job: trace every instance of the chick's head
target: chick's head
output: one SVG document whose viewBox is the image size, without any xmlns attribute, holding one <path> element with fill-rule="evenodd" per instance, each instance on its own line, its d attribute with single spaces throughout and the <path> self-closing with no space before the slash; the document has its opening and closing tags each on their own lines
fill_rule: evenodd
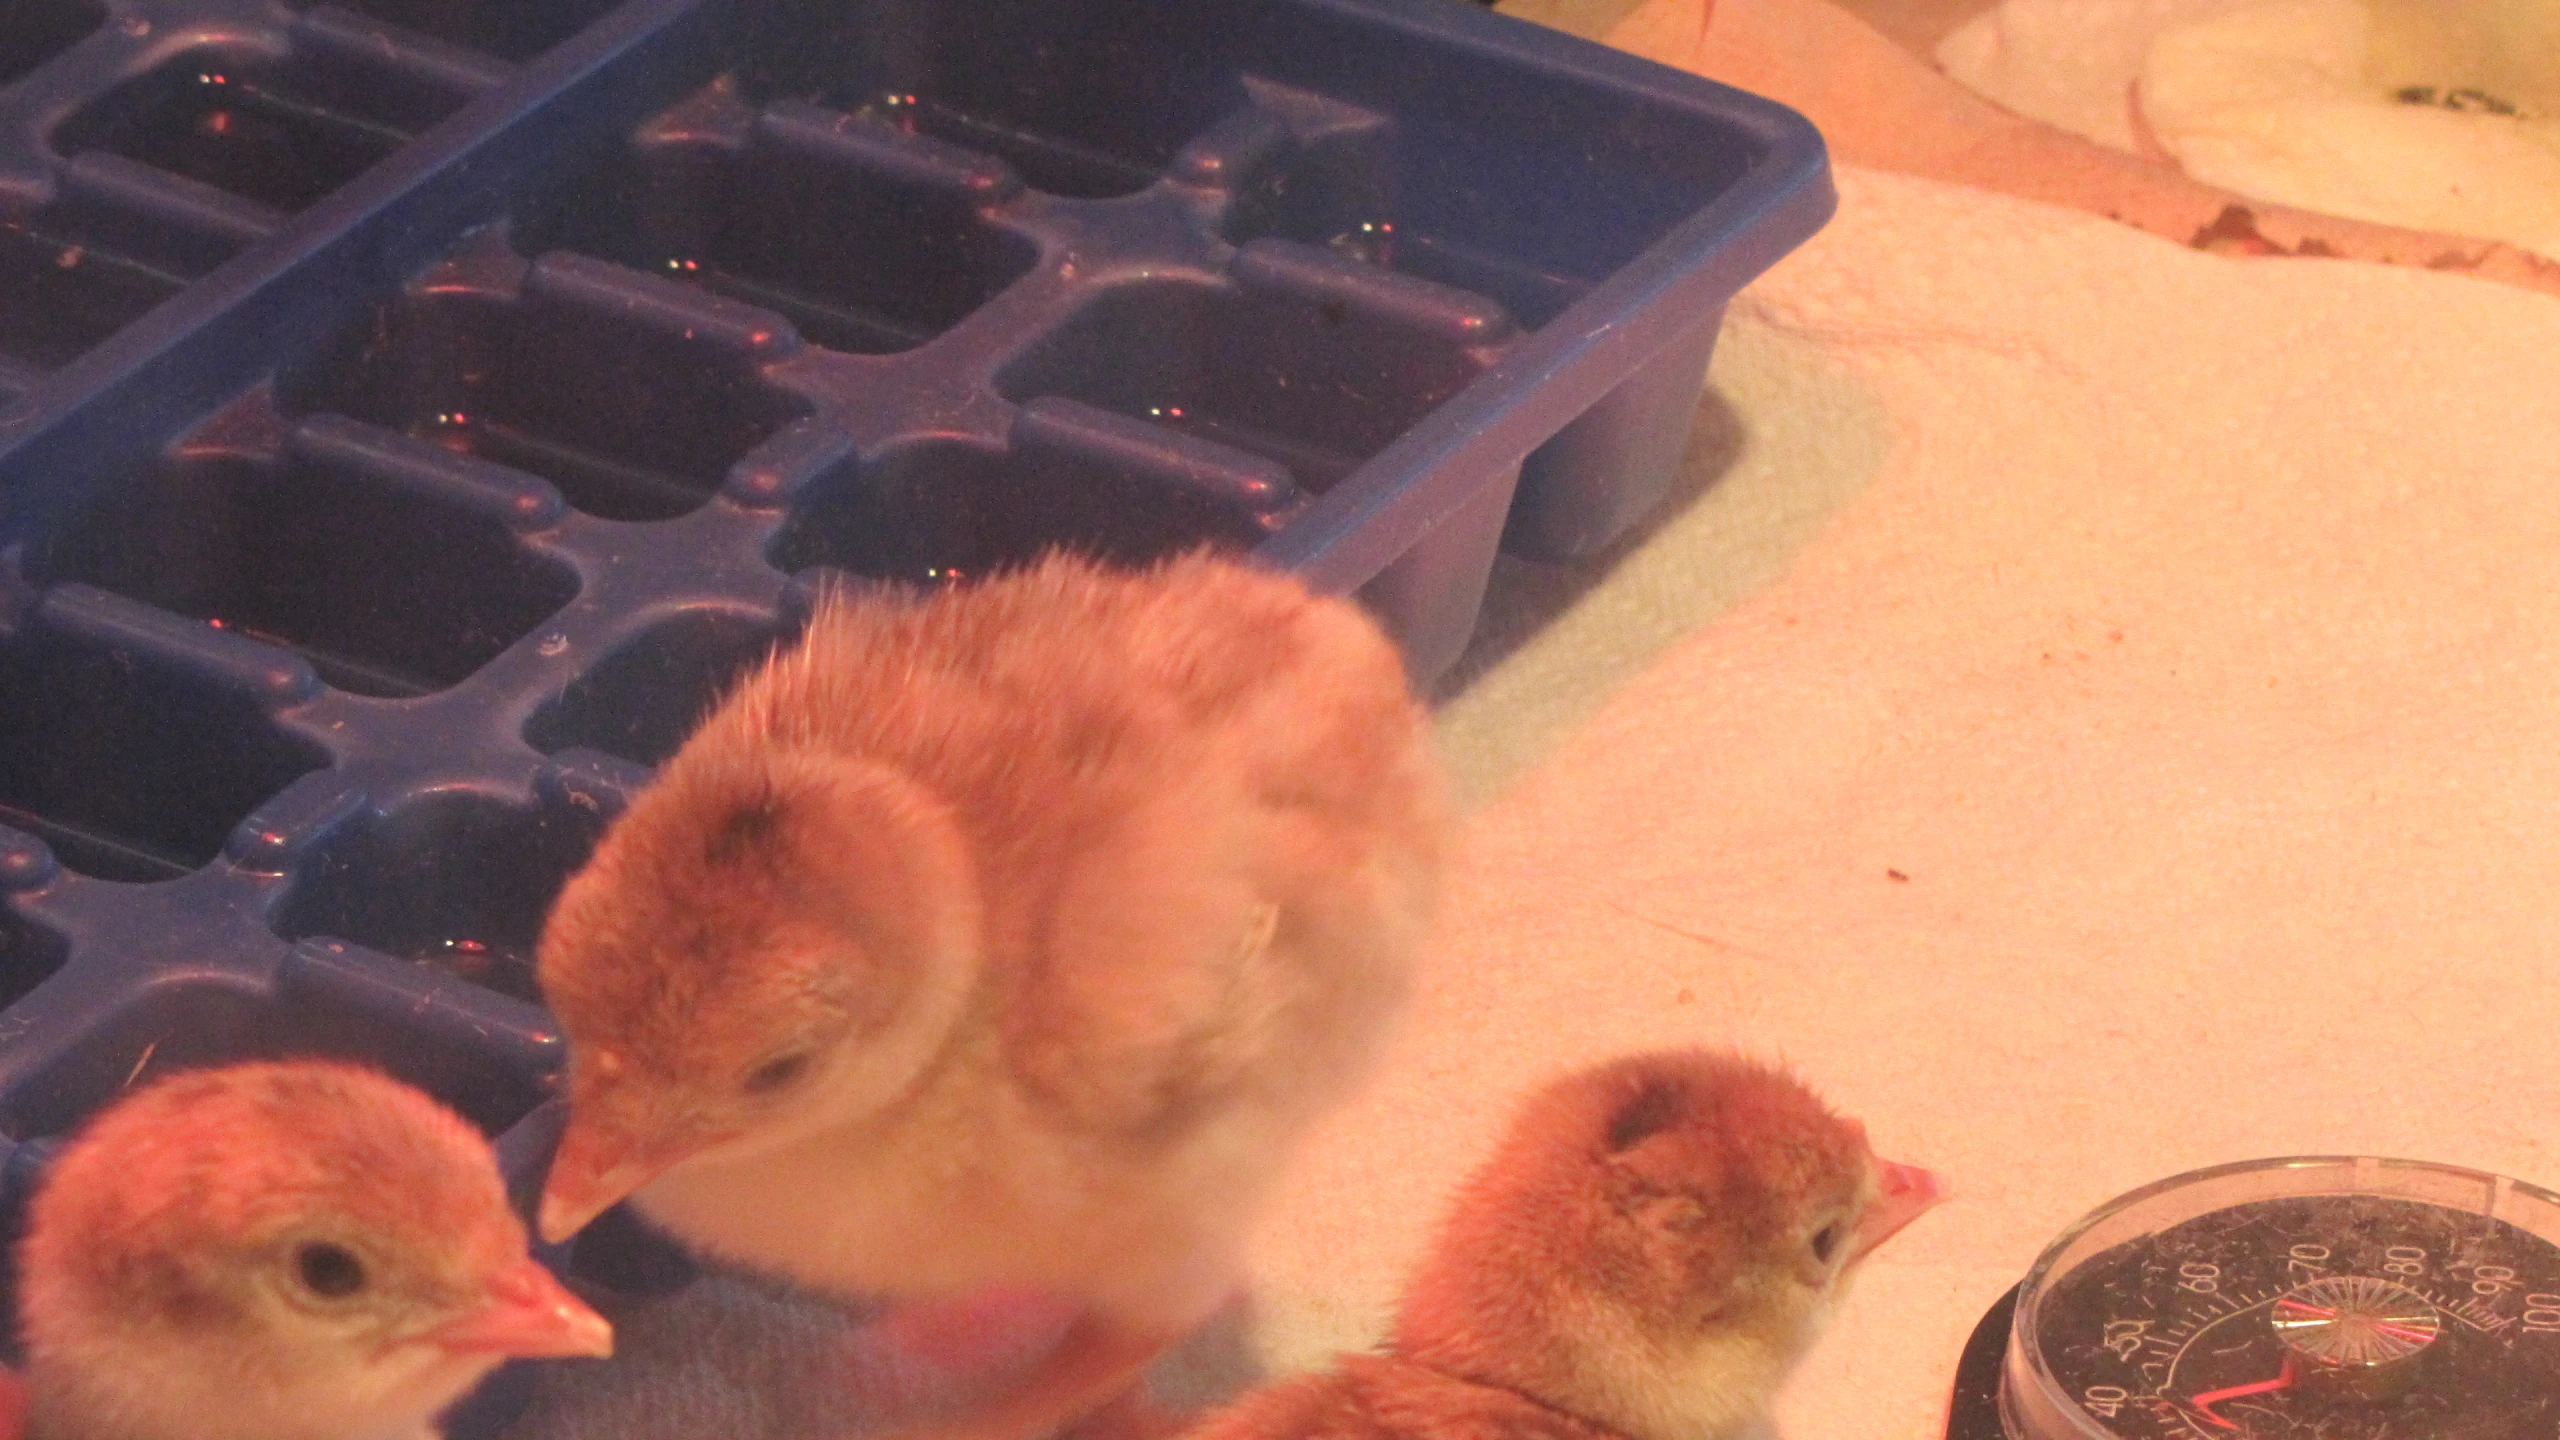
<svg viewBox="0 0 2560 1440">
<path fill-rule="evenodd" d="M 1725 1435 L 1762 1412 L 1779 1383 L 1821 1332 L 1858 1261 L 1942 1196 L 1929 1172 L 1875 1158 L 1859 1123 L 1833 1114 L 1792 1077 L 1741 1058 L 1700 1051 L 1637 1056 L 1566 1078 L 1526 1102 L 1490 1162 L 1468 1183 L 1408 1296 L 1397 1332 L 1401 1352 L 1458 1376 L 1511 1387 L 1634 1436 Z"/>
<path fill-rule="evenodd" d="M 22 1320 L 38 1414 L 53 1404 L 121 1434 L 229 1434 L 201 1409 L 209 1395 L 252 1427 L 273 1435 L 385 1433 L 422 1424 L 509 1356 L 606 1355 L 611 1329 L 533 1261 L 487 1144 L 473 1127 L 423 1094 L 374 1072 L 327 1062 L 287 1062 L 187 1073 L 136 1092 L 101 1114 L 54 1160 L 32 1205 L 20 1259 Z"/>
<path fill-rule="evenodd" d="M 594 858 L 567 886 L 547 921 L 537 962 L 540 987 L 570 1042 L 571 1119 L 548 1180 L 540 1220 L 547 1237 L 564 1238 L 612 1203 L 680 1164 L 741 1159 L 865 1115 L 900 1094 L 943 1047 L 974 985 L 978 939 L 975 889 L 961 835 L 941 804 L 906 777 L 869 761 L 800 748 L 706 747 L 697 739 L 604 837 Z"/>
</svg>

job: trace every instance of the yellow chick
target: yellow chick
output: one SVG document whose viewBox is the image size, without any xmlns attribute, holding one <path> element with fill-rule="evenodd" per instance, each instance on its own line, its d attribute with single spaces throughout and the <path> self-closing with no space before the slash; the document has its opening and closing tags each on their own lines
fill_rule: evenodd
<svg viewBox="0 0 2560 1440">
<path fill-rule="evenodd" d="M 1012 1437 L 1038 1433 L 1116 1394 L 1232 1290 L 1244 1230 L 1298 1134 L 1362 1075 L 1400 1006 L 1437 891 L 1448 827 L 1439 775 L 1396 651 L 1361 610 L 1271 571 L 1202 555 L 1128 573 L 1065 557 L 923 598 L 837 592 L 822 598 L 801 642 L 741 683 L 611 829 L 552 911 L 539 949 L 539 984 L 570 1042 L 572 1118 L 542 1206 L 544 1233 L 562 1237 L 623 1196 L 689 1244 L 824 1291 L 922 1300 L 996 1288 L 1061 1296 L 1082 1312 L 1042 1372 L 950 1433 Z"/>
<path fill-rule="evenodd" d="M 1265 1386 L 1199 1424 L 1189 1440 L 1735 1440 L 1758 1432 L 1779 1384 L 1816 1339 L 1862 1258 L 1942 1197 L 1930 1172 L 1873 1157 L 1862 1126 L 1833 1115 L 1798 1081 L 1737 1056 L 1691 1051 L 1634 1056 L 1565 1078 L 1526 1101 L 1492 1158 L 1463 1188 L 1408 1292 L 1389 1344 L 1378 1354 L 1346 1357 L 1335 1370 Z"/>
<path fill-rule="evenodd" d="M 326 1062 L 283 1062 L 187 1073 L 134 1092 L 99 1115 L 53 1160 L 33 1201 L 19 1256 L 26 1440 L 431 1440 L 437 1416 L 505 1358 L 609 1354 L 611 1328 L 533 1261 L 488 1146 L 468 1123 L 416 1090 L 367 1070 Z"/>
</svg>

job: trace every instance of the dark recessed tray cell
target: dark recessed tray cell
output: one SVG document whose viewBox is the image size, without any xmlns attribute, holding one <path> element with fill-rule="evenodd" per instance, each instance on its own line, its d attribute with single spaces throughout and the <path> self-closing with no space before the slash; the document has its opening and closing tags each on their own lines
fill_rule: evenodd
<svg viewBox="0 0 2560 1440">
<path fill-rule="evenodd" d="M 22 389 L 43 373 L 61 367 L 183 288 L 190 278 L 88 242 L 39 216 L 21 220 L 0 219 L 0 387 L 9 387 L 13 373 Z"/>
<path fill-rule="evenodd" d="M 292 410 L 346 415 L 548 481 L 575 509 L 610 520 L 651 521 L 679 518 L 702 505 L 722 485 L 730 467 L 807 406 L 763 381 L 755 362 L 779 343 L 774 333 L 707 307 L 666 309 L 662 282 L 634 285 L 564 257 L 520 277 L 504 269 L 482 278 L 483 266 L 452 266 L 350 328 L 347 341 L 292 383 L 285 400 Z"/>
<path fill-rule="evenodd" d="M 509 61 L 527 61 L 587 27 L 614 7 L 618 0 L 557 0 L 552 3 L 530 3 L 526 0 L 325 0 L 319 8 L 349 11 L 461 48 L 482 52 Z M 312 0 L 289 0 L 299 8 L 308 8 Z"/>
<path fill-rule="evenodd" d="M 262 685 L 275 683 L 243 649 L 194 654 L 152 617 L 97 593 L 66 586 L 0 641 L 0 825 L 43 841 L 64 868 L 101 879 L 142 883 L 176 878 L 213 862 L 231 832 L 259 803 L 299 775 L 329 763 L 325 750 L 275 724 Z"/>
<path fill-rule="evenodd" d="M 1464 649 L 1498 548 L 1541 559 L 1590 555 L 1659 503 L 1678 464 L 1726 301 L 1827 217 L 1831 199 L 1820 138 L 1778 106 L 1443 0 L 0 0 L 0 1117 L 0 1230 L 60 1136 L 121 1089 L 174 1069 L 297 1051 L 364 1057 L 447 1098 L 493 1134 L 518 1197 L 531 1200 L 557 1132 L 561 1049 L 529 970 L 546 907 L 608 824 L 740 674 L 793 635 L 822 587 L 962 582 L 1061 548 L 1134 563 L 1203 546 L 1251 556 L 1369 605 L 1427 688 Z M 589 1278 L 647 1291 L 688 1283 L 665 1244 L 604 1232 L 583 1249 Z M 524 1394 L 517 1370 L 454 1419 L 455 1440 L 489 1440 Z"/>
<path fill-rule="evenodd" d="M 527 1001 L 538 1000 L 531 961 L 548 903 L 591 850 L 606 817 L 565 794 L 529 809 L 467 790 L 455 789 L 414 797 L 390 813 L 353 819 L 311 848 L 273 922 L 285 939 L 325 938 L 348 941 L 448 977 Z"/>
<path fill-rule="evenodd" d="M 625 162 L 600 169 L 591 185 L 548 198 L 517 229 L 517 244 L 531 254 L 561 247 L 608 259 L 771 310 L 791 321 L 804 341 L 848 352 L 882 354 L 907 350 L 946 331 L 1031 269 L 1039 254 L 1033 239 L 990 221 L 986 210 L 1014 187 L 1010 173 L 979 155 L 916 140 L 880 123 L 807 107 L 779 107 L 760 116 L 734 103 L 723 86 L 701 104 L 681 109 L 638 139 Z"/>
<path fill-rule="evenodd" d="M 298 1054 L 331 1056 L 374 1064 L 442 1098 L 493 1137 L 524 1119 L 544 1097 L 538 1084 L 500 1061 L 497 1045 L 456 1044 L 434 1053 L 402 1042 L 401 1027 L 386 1013 L 363 968 L 369 961 L 343 949 L 315 948 L 283 955 L 271 985 L 252 984 L 240 976 L 209 973 L 164 981 L 105 1013 L 95 1027 L 48 1067 L 14 1087 L 0 1121 L 14 1135 L 54 1136 L 67 1133 L 94 1107 L 131 1085 L 177 1070 Z"/>
<path fill-rule="evenodd" d="M 1338 255 L 1499 298 L 1525 326 L 1542 325 L 1693 214 L 1701 198 L 1729 191 L 1758 161 L 1751 137 L 1707 123 L 1669 123 L 1622 103 L 1600 107 L 1560 86 L 1487 87 L 1479 101 L 1452 111 L 1397 115 L 1270 85 L 1256 88 L 1265 106 L 1296 121 L 1291 140 L 1245 166 L 1223 232 L 1238 245 L 1269 236 L 1325 247 Z M 1613 129 L 1621 143 L 1597 151 L 1587 143 L 1591 127 Z M 1586 223 L 1594 213 L 1613 217 L 1606 226 Z"/>
<path fill-rule="evenodd" d="M 1060 395 L 1276 461 L 1313 493 L 1328 489 L 1473 380 L 1487 361 L 1475 348 L 1508 338 L 1509 322 L 1498 308 L 1459 293 L 1411 296 L 1417 316 L 1383 312 L 1354 295 L 1327 295 L 1315 286 L 1220 286 L 1167 281 L 1132 284 L 1103 292 L 1000 376 L 999 387 L 1018 401 Z M 1322 258 L 1286 256 L 1287 280 L 1309 270 L 1324 279 Z"/>
<path fill-rule="evenodd" d="M 719 609 L 695 609 L 655 623 L 618 646 L 534 714 L 523 733 L 527 743 L 548 754 L 584 748 L 642 767 L 654 767 L 671 755 L 741 672 L 769 655 L 785 633 L 766 615 Z"/>
<path fill-rule="evenodd" d="M 95 0 L 0 0 L 0 85 L 11 83 L 78 42 L 104 23 L 108 12 Z"/>
<path fill-rule="evenodd" d="M 1153 185 L 1183 146 L 1238 106 L 1243 97 L 1240 72 L 1207 38 L 1223 7 L 1199 7 L 1183 17 L 1164 4 L 1065 4 L 1050 0 L 979 0 L 966 4 L 903 0 L 784 0 L 745 8 L 742 28 L 745 89 L 756 100 L 806 100 L 878 118 L 899 128 L 999 157 L 1032 186 L 1057 195 L 1096 200 L 1132 194 Z"/>
<path fill-rule="evenodd" d="M 52 144 L 67 157 L 98 150 L 208 186 L 284 214 L 303 209 L 384 159 L 459 105 L 468 96 L 393 69 L 376 69 L 341 57 L 326 61 L 289 54 L 281 57 L 245 46 L 209 46 L 182 52 L 83 107 L 55 131 Z"/>
<path fill-rule="evenodd" d="M 0 907 L 0 1005 L 14 1004 L 61 968 L 69 949 L 66 938 Z"/>
<path fill-rule="evenodd" d="M 864 577 L 931 585 L 953 583 L 1029 562 L 1048 550 L 1065 549 L 1135 565 L 1208 545 L 1242 551 L 1277 530 L 1302 499 L 1287 472 L 1269 461 L 1129 424 L 1079 405 L 1043 401 L 1026 410 L 1014 426 L 1010 448 L 959 440 L 918 440 L 809 484 L 776 536 L 769 557 L 786 571 L 823 566 Z"/>
<path fill-rule="evenodd" d="M 281 445 L 226 448 L 202 445 L 109 492 L 32 567 L 39 579 L 83 582 L 291 650 L 306 659 L 327 685 L 368 696 L 409 698 L 461 682 L 574 596 L 578 581 L 568 565 L 527 548 L 515 531 L 557 518 L 561 502 L 549 486 L 419 441 L 333 417 L 307 422 Z"/>
</svg>

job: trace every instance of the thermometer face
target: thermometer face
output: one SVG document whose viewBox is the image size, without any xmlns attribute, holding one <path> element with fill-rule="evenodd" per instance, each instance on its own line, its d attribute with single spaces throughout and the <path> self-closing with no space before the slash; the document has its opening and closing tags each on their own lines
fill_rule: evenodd
<svg viewBox="0 0 2560 1440">
<path fill-rule="evenodd" d="M 2022 1287 L 2001 1383 L 2000 1416 L 2012 1440 L 2560 1440 L 2560 1218 L 2560 1199 L 2500 1177 L 2398 1161 L 2346 1160 L 2263 1162 L 2164 1181 L 2100 1211 L 2056 1243 Z"/>
</svg>

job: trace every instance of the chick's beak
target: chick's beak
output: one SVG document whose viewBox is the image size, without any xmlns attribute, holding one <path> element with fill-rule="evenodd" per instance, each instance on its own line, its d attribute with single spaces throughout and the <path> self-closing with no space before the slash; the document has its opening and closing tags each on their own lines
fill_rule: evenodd
<svg viewBox="0 0 2560 1440">
<path fill-rule="evenodd" d="M 504 1271 L 489 1285 L 483 1306 L 429 1332 L 427 1341 L 453 1354 L 527 1358 L 587 1356 L 601 1358 L 612 1354 L 611 1324 L 566 1289 L 539 1263 L 527 1257 Z"/>
<path fill-rule="evenodd" d="M 714 1139 L 649 1143 L 629 1137 L 608 1125 L 581 1122 L 574 1115 L 552 1161 L 537 1219 L 544 1240 L 555 1244 L 569 1239 L 599 1214 L 698 1151 L 718 1142 Z"/>
<path fill-rule="evenodd" d="M 1947 1197 L 1947 1187 L 1940 1177 L 1923 1168 L 1880 1159 L 1875 1162 L 1878 1184 L 1878 1196 L 1862 1215 L 1851 1237 L 1850 1262 L 1855 1263 Z"/>
</svg>

